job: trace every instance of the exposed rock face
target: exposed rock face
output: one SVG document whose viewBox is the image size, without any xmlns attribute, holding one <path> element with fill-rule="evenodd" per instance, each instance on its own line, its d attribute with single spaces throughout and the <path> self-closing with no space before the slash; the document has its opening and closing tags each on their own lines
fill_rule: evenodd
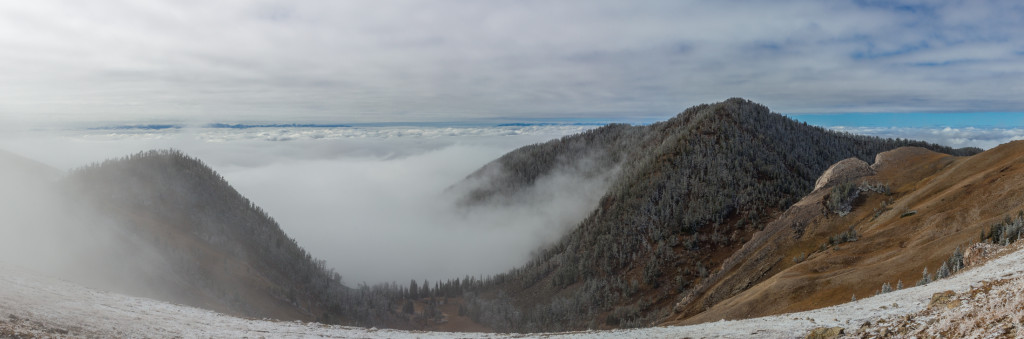
<svg viewBox="0 0 1024 339">
<path fill-rule="evenodd" d="M 963 263 L 965 267 L 972 267 L 982 263 L 997 253 L 1003 247 L 994 244 L 986 243 L 976 243 L 968 248 L 964 255 Z"/>
<path fill-rule="evenodd" d="M 814 190 L 818 190 L 829 186 L 865 176 L 869 176 L 875 173 L 873 169 L 865 161 L 852 157 L 838 162 L 827 169 L 823 173 L 816 181 Z"/>
<path fill-rule="evenodd" d="M 928 309 L 937 308 L 942 308 L 951 309 L 956 307 L 960 305 L 961 303 L 959 299 L 956 299 L 956 294 L 950 290 L 933 294 L 929 303 Z"/>
</svg>

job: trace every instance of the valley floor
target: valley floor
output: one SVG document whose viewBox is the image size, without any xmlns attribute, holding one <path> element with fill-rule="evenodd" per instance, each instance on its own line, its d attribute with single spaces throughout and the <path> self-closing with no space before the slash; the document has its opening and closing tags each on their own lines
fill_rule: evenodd
<svg viewBox="0 0 1024 339">
<path fill-rule="evenodd" d="M 908 288 L 831 307 L 804 312 L 735 321 L 722 321 L 689 326 L 644 328 L 626 330 L 528 334 L 423 332 L 329 326 L 315 323 L 285 322 L 237 318 L 200 309 L 100 291 L 44 276 L 22 268 L 0 262 L 0 337 L 264 337 L 285 338 L 312 337 L 335 338 L 596 338 L 678 338 L 682 337 L 733 338 L 755 337 L 802 338 L 813 329 L 821 327 L 842 327 L 850 334 L 875 336 L 882 330 L 902 328 L 904 332 L 918 330 L 926 338 L 930 322 L 939 325 L 957 322 L 949 316 L 960 314 L 979 314 L 971 308 L 988 310 L 993 298 L 1002 287 L 1024 285 L 1024 251 L 1015 251 L 950 277 L 921 287 Z M 927 307 L 933 294 L 951 290 L 965 303 L 942 313 L 928 313 Z M 994 329 L 982 323 L 973 325 L 981 329 L 960 328 L 958 335 L 977 334 Z M 1020 331 L 1019 320 L 1014 318 L 998 331 Z M 874 324 L 865 328 L 864 323 Z"/>
</svg>

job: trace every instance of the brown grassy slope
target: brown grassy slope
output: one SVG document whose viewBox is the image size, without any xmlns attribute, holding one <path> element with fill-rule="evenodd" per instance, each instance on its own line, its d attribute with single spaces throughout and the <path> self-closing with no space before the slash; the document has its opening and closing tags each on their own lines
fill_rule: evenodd
<svg viewBox="0 0 1024 339">
<path fill-rule="evenodd" d="M 972 157 L 958 158 L 917 148 L 904 148 L 880 154 L 873 167 L 878 173 L 861 180 L 887 184 L 893 192 L 891 196 L 875 193 L 862 194 L 851 213 L 843 217 L 828 212 L 823 203 L 830 192 L 827 188 L 813 192 L 769 225 L 733 257 L 729 259 L 713 285 L 697 290 L 676 307 L 676 313 L 665 320 L 664 324 L 689 324 L 726 319 L 738 319 L 813 309 L 850 301 L 852 295 L 869 296 L 879 290 L 882 283 L 888 282 L 894 286 L 902 279 L 904 286 L 912 286 L 921 276 L 922 269 L 927 267 L 931 273 L 960 245 L 978 241 L 980 232 L 1007 215 L 1015 215 L 1024 205 L 1024 141 L 1005 144 Z M 822 243 L 851 227 L 860 234 L 859 241 L 844 243 L 819 252 Z M 805 261 L 796 264 L 792 259 L 802 253 L 809 254 Z M 900 217 L 907 211 L 917 211 L 913 216 Z M 883 200 L 890 204 L 888 209 L 880 208 Z"/>
</svg>

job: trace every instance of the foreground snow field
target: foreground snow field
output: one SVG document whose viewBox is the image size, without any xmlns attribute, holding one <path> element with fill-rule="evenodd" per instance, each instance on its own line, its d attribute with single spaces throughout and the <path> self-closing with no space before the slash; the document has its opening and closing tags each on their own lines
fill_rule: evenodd
<svg viewBox="0 0 1024 339">
<path fill-rule="evenodd" d="M 1006 279 L 1024 279 L 1024 251 L 1018 250 L 948 278 L 920 287 L 909 288 L 836 306 L 810 311 L 736 321 L 722 321 L 690 326 L 645 328 L 627 330 L 526 334 L 418 332 L 321 325 L 316 323 L 284 322 L 238 318 L 200 309 L 100 291 L 41 275 L 20 267 L 0 263 L 0 336 L 26 335 L 68 337 L 248 337 L 301 338 L 313 337 L 334 338 L 618 338 L 626 337 L 651 338 L 709 337 L 714 338 L 773 337 L 777 338 L 802 337 L 816 327 L 843 327 L 848 331 L 856 329 L 866 322 L 876 323 L 880 318 L 890 320 L 924 310 L 934 293 L 950 290 L 961 293 L 987 282 Z"/>
</svg>

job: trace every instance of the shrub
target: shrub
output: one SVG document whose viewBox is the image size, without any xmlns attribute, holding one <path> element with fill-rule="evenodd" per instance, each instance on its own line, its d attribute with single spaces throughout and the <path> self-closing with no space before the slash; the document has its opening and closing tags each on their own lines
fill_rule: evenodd
<svg viewBox="0 0 1024 339">
<path fill-rule="evenodd" d="M 834 186 L 830 193 L 829 198 L 827 202 L 827 206 L 831 211 L 843 216 L 849 213 L 852 208 L 851 204 L 852 200 L 856 198 L 860 190 L 854 186 L 851 182 L 844 182 L 844 183 Z"/>
</svg>

